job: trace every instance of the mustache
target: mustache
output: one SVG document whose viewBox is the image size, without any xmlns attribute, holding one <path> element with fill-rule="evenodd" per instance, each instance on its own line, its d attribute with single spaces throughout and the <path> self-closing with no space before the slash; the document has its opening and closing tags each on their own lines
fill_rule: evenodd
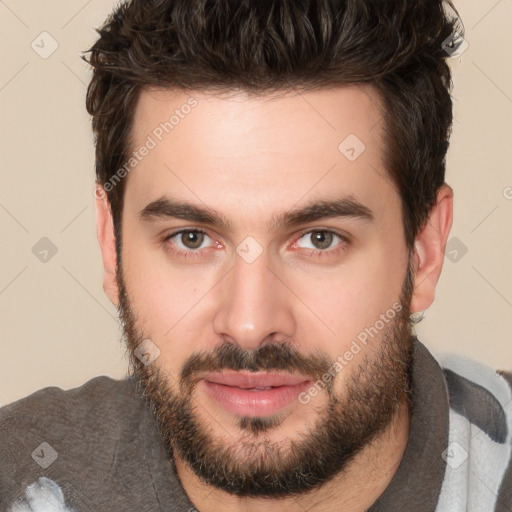
<svg viewBox="0 0 512 512">
<path fill-rule="evenodd" d="M 302 354 L 288 342 L 280 343 L 271 342 L 253 350 L 247 350 L 230 342 L 226 342 L 215 349 L 211 353 L 201 352 L 193 353 L 187 360 L 180 373 L 180 384 L 192 386 L 199 379 L 198 374 L 206 372 L 218 372 L 225 370 L 253 372 L 275 370 L 284 370 L 291 373 L 295 372 L 312 377 L 313 380 L 319 380 L 335 363 L 326 355 L 318 351 L 306 356 Z"/>
</svg>

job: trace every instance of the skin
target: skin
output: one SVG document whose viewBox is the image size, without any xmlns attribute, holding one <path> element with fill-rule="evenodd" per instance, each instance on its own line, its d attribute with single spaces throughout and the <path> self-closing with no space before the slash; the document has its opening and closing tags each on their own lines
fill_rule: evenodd
<svg viewBox="0 0 512 512">
<path fill-rule="evenodd" d="M 154 364 L 168 376 L 169 385 L 175 387 L 181 368 L 192 352 L 212 349 L 227 340 L 251 351 L 270 339 L 279 343 L 292 338 L 295 347 L 304 354 L 317 350 L 334 359 L 348 350 L 352 341 L 366 327 L 371 326 L 398 300 L 409 260 L 402 223 L 400 198 L 382 163 L 382 119 L 378 95 L 369 84 L 271 96 L 255 97 L 242 92 L 226 94 L 157 90 L 143 91 L 136 109 L 133 131 L 134 146 L 139 148 L 154 129 L 192 96 L 199 104 L 127 175 L 122 233 L 122 259 L 124 280 L 139 327 L 161 351 Z M 374 502 L 393 478 L 405 450 L 409 431 L 409 410 L 403 403 L 388 428 L 356 456 L 342 473 L 308 495 L 277 500 L 234 496 L 202 482 L 179 457 L 175 463 L 185 491 L 200 511 L 302 511 L 322 505 L 322 510 L 364 511 Z M 425 311 L 432 303 L 443 263 L 445 246 L 452 223 L 453 193 L 449 185 L 442 185 L 426 225 L 417 236 L 412 259 L 414 267 L 414 290 L 410 305 L 411 312 Z M 292 227 L 268 228 L 272 217 L 315 201 L 335 198 L 349 193 L 373 212 L 374 221 L 351 218 L 330 218 Z M 138 213 L 148 204 L 165 196 L 216 210 L 232 223 L 229 230 L 174 218 L 147 222 Z M 116 307 L 120 302 L 115 278 L 117 265 L 112 219 L 107 198 L 97 194 L 97 230 L 104 266 L 104 290 Z M 272 443 L 304 435 L 328 399 L 322 391 L 306 405 L 295 403 L 288 407 L 285 421 L 264 436 Z M 237 419 L 199 391 L 196 395 L 199 419 L 210 424 L 220 443 L 243 442 Z M 163 242 L 163 237 L 184 228 L 205 230 L 208 235 L 195 256 L 180 256 L 172 249 L 193 252 L 179 237 Z M 336 236 L 320 258 L 311 236 L 303 233 L 311 228 L 348 236 L 352 243 L 342 246 Z M 355 133 L 367 148 L 355 161 L 349 161 L 337 148 L 346 135 Z M 263 251 L 250 265 L 235 250 L 250 235 Z M 356 357 L 337 375 L 333 389 L 342 395 L 345 381 L 358 370 L 363 358 Z M 378 336 L 371 345 L 378 348 Z M 369 343 L 363 352 L 373 351 Z"/>
</svg>

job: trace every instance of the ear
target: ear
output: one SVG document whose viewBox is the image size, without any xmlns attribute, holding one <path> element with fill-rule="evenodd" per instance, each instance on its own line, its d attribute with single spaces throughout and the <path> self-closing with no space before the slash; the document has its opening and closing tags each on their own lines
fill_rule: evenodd
<svg viewBox="0 0 512 512">
<path fill-rule="evenodd" d="M 416 238 L 413 256 L 415 268 L 414 289 L 413 296 L 411 300 L 411 313 L 425 311 L 432 303 L 435 297 L 435 291 L 442 269 L 446 244 L 451 229 L 453 217 L 453 190 L 447 184 L 443 184 L 439 189 L 434 207 L 430 211 L 428 219 L 424 226 Z"/>
<path fill-rule="evenodd" d="M 107 195 L 101 184 L 97 184 L 95 192 L 96 202 L 96 222 L 97 236 L 101 250 L 104 270 L 103 281 L 103 289 L 110 300 L 117 308 L 119 300 L 118 289 L 116 279 L 117 259 L 113 219 Z"/>
</svg>

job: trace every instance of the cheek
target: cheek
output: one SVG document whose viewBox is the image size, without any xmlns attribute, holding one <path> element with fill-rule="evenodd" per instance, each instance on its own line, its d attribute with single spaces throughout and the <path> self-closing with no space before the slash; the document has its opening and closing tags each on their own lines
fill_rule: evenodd
<svg viewBox="0 0 512 512">
<path fill-rule="evenodd" d="M 340 265 L 339 271 L 331 273 L 328 277 L 314 280 L 310 278 L 302 283 L 297 282 L 295 288 L 314 314 L 307 314 L 309 327 L 306 339 L 316 340 L 322 344 L 321 349 L 333 359 L 345 353 L 357 337 L 376 324 L 381 325 L 380 316 L 390 312 L 394 318 L 396 304 L 399 300 L 406 269 L 406 259 L 400 251 L 387 251 L 381 246 L 360 254 L 345 267 Z"/>
<path fill-rule="evenodd" d="M 136 236 L 125 236 L 123 243 L 123 274 L 132 309 L 136 317 L 137 326 L 163 351 L 165 344 L 165 340 L 174 335 L 178 328 L 180 321 L 197 300 L 197 282 L 193 282 L 189 274 L 183 273 L 165 263 L 164 252 L 163 248 L 150 247 L 141 243 L 136 243 Z"/>
<path fill-rule="evenodd" d="M 208 340 L 213 340 L 212 323 L 213 312 L 212 303 L 215 299 L 214 288 L 219 279 L 218 271 L 206 265 L 202 271 L 199 267 L 171 264 L 163 247 L 150 247 L 146 244 L 136 242 L 144 237 L 140 233 L 138 238 L 134 235 L 127 235 L 123 240 L 123 272 L 132 310 L 136 316 L 136 325 L 142 331 L 143 335 L 157 345 L 160 351 L 156 364 L 172 373 L 176 378 L 185 361 L 192 353 L 207 349 Z"/>
</svg>

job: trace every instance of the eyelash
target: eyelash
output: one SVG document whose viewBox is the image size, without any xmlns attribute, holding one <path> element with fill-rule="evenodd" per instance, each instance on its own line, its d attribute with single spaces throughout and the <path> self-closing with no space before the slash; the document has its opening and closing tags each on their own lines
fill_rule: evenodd
<svg viewBox="0 0 512 512">
<path fill-rule="evenodd" d="M 343 251 L 349 246 L 351 242 L 349 238 L 331 230 L 325 229 L 308 229 L 300 234 L 297 241 L 304 237 L 306 235 L 319 232 L 332 234 L 341 239 L 340 242 L 335 249 L 316 250 L 312 249 L 307 249 L 314 258 L 321 258 L 327 256 L 331 256 Z M 185 233 L 191 233 L 208 235 L 208 233 L 203 230 L 195 228 L 188 229 L 182 229 L 171 234 L 164 236 L 162 242 L 168 246 L 173 244 L 167 244 L 168 241 L 176 237 Z M 173 248 L 168 250 L 179 256 L 184 258 L 197 257 L 201 255 L 200 249 L 196 250 L 189 250 L 185 251 Z"/>
</svg>

